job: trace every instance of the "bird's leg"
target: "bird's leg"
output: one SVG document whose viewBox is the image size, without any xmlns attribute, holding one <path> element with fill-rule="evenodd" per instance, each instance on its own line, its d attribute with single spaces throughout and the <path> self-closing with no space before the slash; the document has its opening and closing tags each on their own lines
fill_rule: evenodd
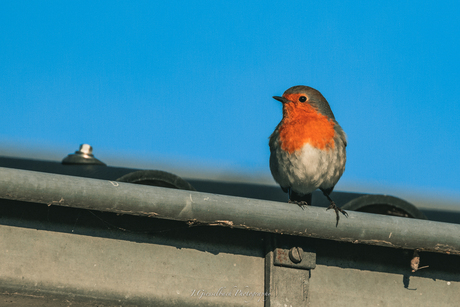
<svg viewBox="0 0 460 307">
<path fill-rule="evenodd" d="M 292 203 L 298 205 L 303 211 L 305 207 L 311 204 L 306 200 L 293 200 L 294 197 L 298 197 L 298 195 L 294 192 L 293 192 L 291 188 L 288 188 L 288 197 L 289 195 L 288 203 Z M 311 199 L 310 197 L 310 201 L 311 203 Z"/>
<path fill-rule="evenodd" d="M 330 197 L 329 195 L 323 192 L 323 193 L 327 198 L 330 202 L 331 203 L 327 210 L 331 209 L 335 209 L 334 210 L 336 214 L 336 227 L 338 226 L 339 218 L 339 212 L 348 217 L 348 213 L 342 209 L 338 207 L 335 203 Z"/>
</svg>

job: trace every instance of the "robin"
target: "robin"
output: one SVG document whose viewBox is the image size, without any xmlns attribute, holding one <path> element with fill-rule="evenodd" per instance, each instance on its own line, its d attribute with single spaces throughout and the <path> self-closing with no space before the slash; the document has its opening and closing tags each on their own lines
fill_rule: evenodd
<svg viewBox="0 0 460 307">
<path fill-rule="evenodd" d="M 338 207 L 330 197 L 332 190 L 344 172 L 346 160 L 346 148 L 347 142 L 345 133 L 337 122 L 327 101 L 319 91 L 307 86 L 294 86 L 285 91 L 282 97 L 274 96 L 273 98 L 283 103 L 283 117 L 270 138 L 269 144 L 270 148 L 270 167 L 273 178 L 289 196 L 289 203 L 295 203 L 302 207 L 311 204 L 313 190 L 320 189 L 330 202 L 330 206 L 326 210 L 334 209 L 336 216 L 336 227 L 339 221 L 339 212 L 347 216 L 346 212 Z"/>
</svg>

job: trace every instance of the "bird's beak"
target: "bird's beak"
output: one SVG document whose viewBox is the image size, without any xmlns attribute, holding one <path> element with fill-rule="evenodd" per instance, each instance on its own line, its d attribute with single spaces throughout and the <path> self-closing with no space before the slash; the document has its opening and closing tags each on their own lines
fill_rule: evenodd
<svg viewBox="0 0 460 307">
<path fill-rule="evenodd" d="M 273 96 L 274 99 L 279 101 L 283 103 L 283 104 L 288 102 L 289 100 L 283 97 L 277 96 Z"/>
</svg>

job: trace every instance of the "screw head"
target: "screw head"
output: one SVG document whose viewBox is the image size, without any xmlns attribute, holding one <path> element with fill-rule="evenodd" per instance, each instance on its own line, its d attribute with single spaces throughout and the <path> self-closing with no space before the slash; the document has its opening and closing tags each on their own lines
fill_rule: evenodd
<svg viewBox="0 0 460 307">
<path fill-rule="evenodd" d="M 289 256 L 290 260 L 294 263 L 299 263 L 302 261 L 303 249 L 300 247 L 292 247 L 289 252 Z"/>
</svg>

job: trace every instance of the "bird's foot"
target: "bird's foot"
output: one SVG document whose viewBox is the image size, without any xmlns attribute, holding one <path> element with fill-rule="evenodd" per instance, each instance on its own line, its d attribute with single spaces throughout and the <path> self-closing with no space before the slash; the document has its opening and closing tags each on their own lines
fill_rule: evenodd
<svg viewBox="0 0 460 307">
<path fill-rule="evenodd" d="M 307 201 L 297 201 L 289 199 L 288 202 L 289 203 L 295 204 L 298 205 L 303 211 L 305 207 L 309 205 Z"/>
<path fill-rule="evenodd" d="M 348 213 L 342 209 L 337 206 L 334 202 L 335 201 L 331 201 L 331 203 L 327 210 L 331 209 L 335 209 L 334 210 L 336 214 L 336 227 L 338 226 L 339 218 L 339 212 L 343 214 L 344 216 L 348 217 Z"/>
</svg>

